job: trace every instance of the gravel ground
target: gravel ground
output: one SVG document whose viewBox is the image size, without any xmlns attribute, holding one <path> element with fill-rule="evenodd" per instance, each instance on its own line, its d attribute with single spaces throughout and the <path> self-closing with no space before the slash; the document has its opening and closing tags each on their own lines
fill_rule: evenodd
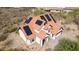
<svg viewBox="0 0 79 59">
<path fill-rule="evenodd" d="M 12 40 L 11 44 L 7 47 L 11 48 L 15 48 L 20 49 L 21 48 L 25 50 L 34 51 L 45 51 L 47 49 L 51 48 L 52 49 L 58 44 L 58 40 L 57 39 L 55 40 L 49 40 L 48 43 L 47 43 L 42 47 L 40 47 L 40 45 L 36 43 L 30 46 L 27 46 L 23 40 L 21 39 L 19 35 L 14 32 L 10 34 L 7 39 L 10 40 Z"/>
</svg>

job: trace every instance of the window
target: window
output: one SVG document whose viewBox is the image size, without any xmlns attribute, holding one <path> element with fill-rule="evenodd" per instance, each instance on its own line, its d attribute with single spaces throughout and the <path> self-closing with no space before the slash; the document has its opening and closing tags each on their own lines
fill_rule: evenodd
<svg viewBox="0 0 79 59">
<path fill-rule="evenodd" d="M 30 26 L 25 26 L 24 29 L 27 35 L 31 35 L 32 33 L 29 27 Z"/>
<path fill-rule="evenodd" d="M 48 21 L 51 21 L 51 19 L 47 13 L 46 15 L 45 15 Z"/>
<path fill-rule="evenodd" d="M 31 42 L 34 42 L 34 39 L 32 39 Z"/>
<path fill-rule="evenodd" d="M 22 29 L 20 27 L 17 29 Z"/>
<path fill-rule="evenodd" d="M 51 14 L 49 14 L 55 23 L 56 23 L 56 21 Z"/>
<path fill-rule="evenodd" d="M 31 19 L 32 21 L 32 17 L 31 17 L 27 19 L 26 19 L 25 23 L 28 23 L 26 24 L 30 23 Z"/>
<path fill-rule="evenodd" d="M 34 42 L 34 39 L 32 39 L 32 42 Z"/>
<path fill-rule="evenodd" d="M 41 20 L 37 20 L 36 23 L 37 24 L 40 26 L 43 22 Z"/>
<path fill-rule="evenodd" d="M 44 25 L 47 24 L 47 21 L 44 16 L 40 16 L 41 19 L 45 21 Z"/>
<path fill-rule="evenodd" d="M 44 45 L 46 40 L 44 39 L 43 38 L 42 45 Z"/>
</svg>

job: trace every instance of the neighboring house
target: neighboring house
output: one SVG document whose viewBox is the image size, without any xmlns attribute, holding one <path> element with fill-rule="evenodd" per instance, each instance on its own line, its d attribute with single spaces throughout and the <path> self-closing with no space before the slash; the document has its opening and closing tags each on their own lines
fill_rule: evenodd
<svg viewBox="0 0 79 59">
<path fill-rule="evenodd" d="M 27 45 L 31 45 L 36 42 L 42 46 L 47 42 L 48 42 L 49 38 L 48 40 L 48 36 L 52 39 L 54 39 L 59 36 L 60 33 L 61 35 L 63 28 L 62 29 L 61 24 L 57 21 L 55 20 L 51 14 L 44 14 L 39 16 L 33 17 L 31 17 L 27 19 L 26 18 L 25 25 L 21 25 L 19 28 L 19 33 L 21 38 L 25 41 Z"/>
<path fill-rule="evenodd" d="M 59 7 L 61 8 L 56 7 L 52 7 L 42 8 L 43 7 L 37 9 L 41 9 L 47 12 L 56 13 L 62 12 L 60 11 L 64 8 Z"/>
</svg>

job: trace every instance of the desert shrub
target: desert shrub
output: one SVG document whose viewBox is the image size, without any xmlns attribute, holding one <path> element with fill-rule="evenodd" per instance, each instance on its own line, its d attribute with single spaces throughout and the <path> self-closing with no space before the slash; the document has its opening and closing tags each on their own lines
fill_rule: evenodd
<svg viewBox="0 0 79 59">
<path fill-rule="evenodd" d="M 4 34 L 0 35 L 0 41 L 2 41 L 6 40 L 6 39 L 8 36 L 8 34 Z"/>
<path fill-rule="evenodd" d="M 9 47 L 5 48 L 4 47 L 3 51 L 13 51 L 13 49 L 11 48 L 7 48 Z"/>
<path fill-rule="evenodd" d="M 79 26 L 79 16 L 78 16 L 72 21 Z"/>
<path fill-rule="evenodd" d="M 79 26 L 78 29 L 79 31 Z"/>
<path fill-rule="evenodd" d="M 79 35 L 77 35 L 76 38 L 79 39 Z"/>
<path fill-rule="evenodd" d="M 25 50 L 15 48 L 5 47 L 4 47 L 0 49 L 0 51 L 23 51 Z"/>
<path fill-rule="evenodd" d="M 26 49 L 27 50 L 20 48 L 11 48 L 7 47 L 5 48 L 1 51 L 29 51 Z"/>
<path fill-rule="evenodd" d="M 22 48 L 15 48 L 12 50 L 17 51 L 28 51 Z"/>
<path fill-rule="evenodd" d="M 76 23 L 78 23 L 77 20 L 78 22 L 77 18 L 79 15 L 79 9 L 73 9 L 72 11 L 68 12 L 63 11 L 63 10 L 55 15 L 59 17 L 62 19 L 62 18 L 65 19 L 66 23 L 67 25 L 67 23 L 71 23 L 76 21 Z M 79 18 L 78 17 L 78 19 L 79 19 Z"/>
<path fill-rule="evenodd" d="M 68 16 L 72 18 L 70 19 L 77 24 L 79 25 L 79 9 L 74 9 L 76 10 L 72 10 L 72 12 L 70 12 L 69 11 Z"/>
<path fill-rule="evenodd" d="M 18 31 L 20 29 L 17 28 L 15 32 L 18 34 L 19 34 Z"/>
<path fill-rule="evenodd" d="M 63 39 L 59 41 L 59 43 L 55 48 L 54 50 L 59 51 L 78 51 L 79 50 L 79 46 L 78 42 L 74 42 L 68 39 L 64 38 Z"/>
<path fill-rule="evenodd" d="M 43 10 L 37 9 L 34 11 L 34 14 L 35 16 L 40 15 L 45 13 Z"/>
<path fill-rule="evenodd" d="M 15 28 L 11 28 L 9 31 L 10 33 L 16 31 L 18 29 L 14 27 Z"/>
<path fill-rule="evenodd" d="M 51 48 L 49 48 L 44 51 L 52 51 L 54 49 Z"/>
<path fill-rule="evenodd" d="M 6 33 L 10 33 L 16 31 L 18 29 L 15 27 L 9 27 L 11 28 L 7 28 L 4 32 Z"/>
<path fill-rule="evenodd" d="M 66 30 L 69 30 L 67 31 L 71 30 L 69 26 Z"/>
<path fill-rule="evenodd" d="M 4 51 L 2 50 L 6 47 L 1 45 L 0 45 L 0 51 Z"/>
</svg>

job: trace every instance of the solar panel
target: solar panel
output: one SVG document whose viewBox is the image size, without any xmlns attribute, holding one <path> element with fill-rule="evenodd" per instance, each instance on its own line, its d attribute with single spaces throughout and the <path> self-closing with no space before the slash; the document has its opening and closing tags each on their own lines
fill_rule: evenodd
<svg viewBox="0 0 79 59">
<path fill-rule="evenodd" d="M 24 29 L 27 35 L 31 35 L 32 33 L 32 32 L 29 27 L 30 26 L 25 26 Z"/>
<path fill-rule="evenodd" d="M 47 13 L 46 15 L 45 15 L 48 21 L 51 21 L 51 19 Z"/>
<path fill-rule="evenodd" d="M 32 21 L 32 17 L 28 18 L 30 19 L 26 19 L 25 23 L 28 23 L 26 24 L 30 23 L 31 19 Z"/>
<path fill-rule="evenodd" d="M 40 16 L 41 19 L 45 21 L 44 25 L 47 24 L 47 21 L 44 16 Z"/>
<path fill-rule="evenodd" d="M 55 23 L 56 23 L 56 21 L 51 14 L 49 14 Z"/>
<path fill-rule="evenodd" d="M 36 23 L 37 24 L 40 26 L 43 22 L 41 20 L 37 20 Z"/>
</svg>

